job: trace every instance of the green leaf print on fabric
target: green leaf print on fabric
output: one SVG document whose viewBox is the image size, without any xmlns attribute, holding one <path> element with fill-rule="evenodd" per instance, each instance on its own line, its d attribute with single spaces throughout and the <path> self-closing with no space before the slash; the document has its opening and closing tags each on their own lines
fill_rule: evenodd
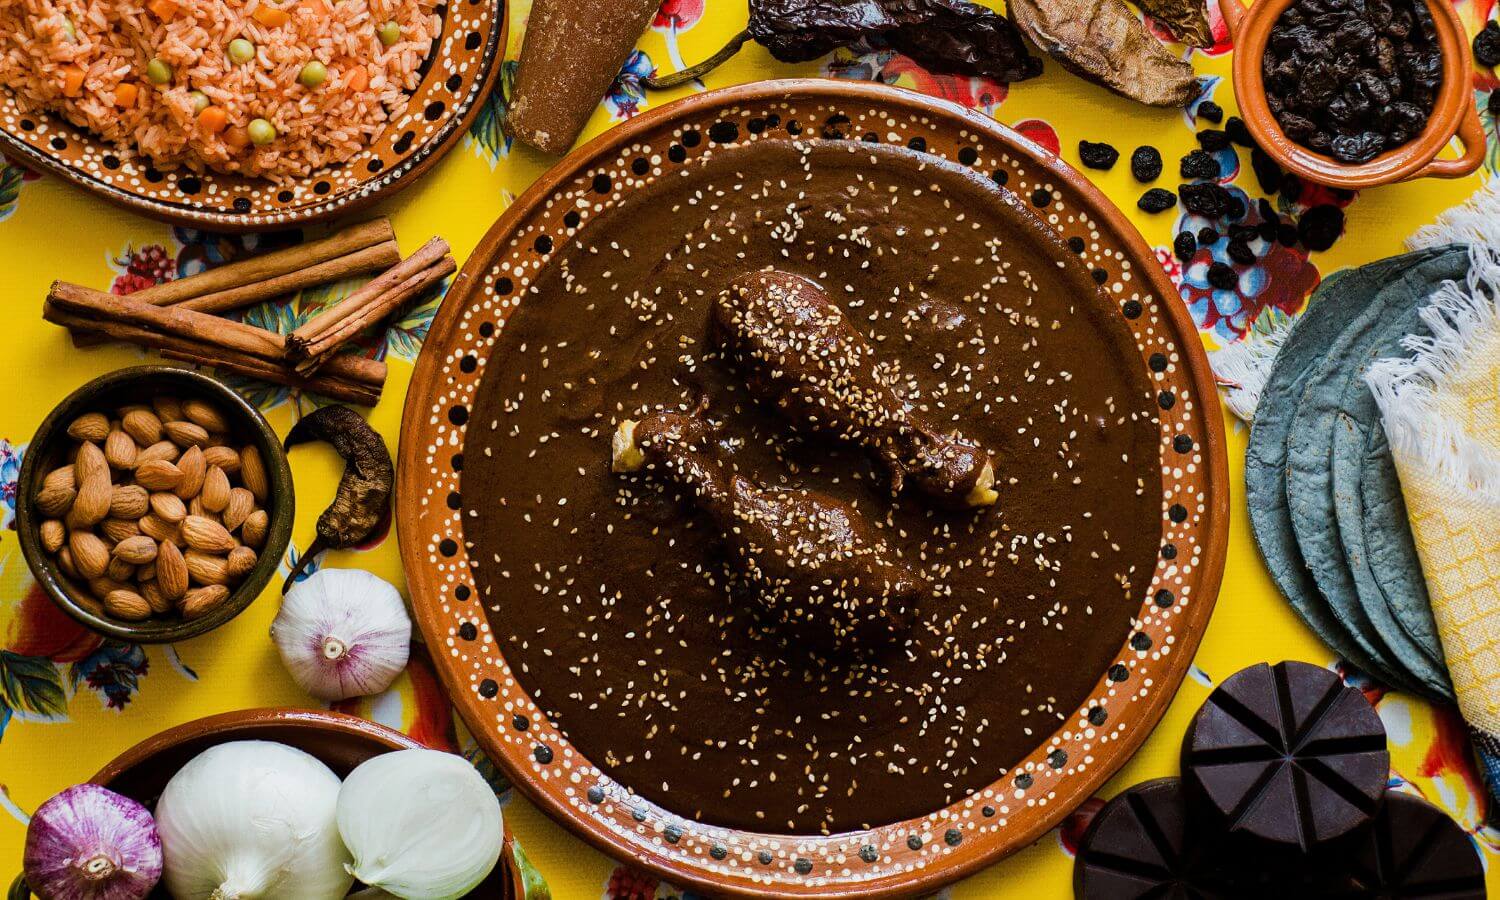
<svg viewBox="0 0 1500 900">
<path fill-rule="evenodd" d="M 8 710 L 48 718 L 67 718 L 67 694 L 58 667 L 47 659 L 21 655 L 0 649 L 0 701 Z"/>
</svg>

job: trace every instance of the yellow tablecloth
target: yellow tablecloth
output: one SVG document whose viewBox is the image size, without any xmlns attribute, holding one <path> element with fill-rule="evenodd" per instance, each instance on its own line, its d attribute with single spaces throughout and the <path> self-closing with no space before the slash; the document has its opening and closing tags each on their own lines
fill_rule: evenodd
<svg viewBox="0 0 1500 900">
<path fill-rule="evenodd" d="M 257 243 L 168 227 L 119 211 L 59 181 L 0 166 L 0 372 L 0 807 L 0 874 L 7 883 L 19 864 L 27 813 L 56 791 L 86 777 L 119 752 L 156 731 L 202 715 L 256 705 L 316 706 L 286 675 L 266 633 L 277 606 L 273 588 L 235 621 L 210 635 L 178 645 L 146 648 L 100 641 L 74 627 L 32 584 L 13 532 L 14 482 L 20 455 L 43 416 L 64 394 L 99 374 L 150 358 L 127 346 L 75 351 L 62 332 L 39 319 L 47 283 L 56 278 L 119 290 L 192 271 Z M 802 66 L 782 66 L 752 44 L 707 80 L 712 87 L 792 74 L 882 79 L 981 108 L 1076 163 L 1079 139 L 1110 141 L 1125 155 L 1111 173 L 1088 173 L 1136 222 L 1183 287 L 1209 347 L 1240 339 L 1258 315 L 1295 314 L 1322 273 L 1400 252 L 1405 235 L 1466 196 L 1497 168 L 1496 122 L 1486 119 L 1491 141 L 1485 174 L 1455 182 L 1425 181 L 1370 191 L 1349 202 L 1347 236 L 1327 253 L 1274 252 L 1233 292 L 1208 292 L 1194 272 L 1180 273 L 1168 250 L 1180 211 L 1149 216 L 1134 207 L 1140 191 L 1125 163 L 1135 145 L 1154 144 L 1169 162 L 1163 185 L 1173 186 L 1177 158 L 1196 145 L 1189 115 L 1133 106 L 1048 64 L 1043 78 L 1010 88 L 966 79 L 935 78 L 889 52 L 850 53 Z M 1103 792 L 1106 797 L 1139 780 L 1175 773 L 1183 727 L 1214 684 L 1249 663 L 1287 658 L 1336 663 L 1279 598 L 1253 546 L 1240 488 L 1246 429 L 1230 419 L 1229 450 L 1235 496 L 1227 572 L 1215 614 L 1190 677 L 1150 741 Z M 507 204 L 546 168 L 550 160 L 505 142 L 490 116 L 423 180 L 383 205 L 406 247 L 442 233 L 461 261 Z M 1406 696 L 1371 690 L 1390 735 L 1394 782 L 1441 805 L 1470 831 L 1492 869 L 1490 884 L 1500 890 L 1500 834 L 1484 826 L 1486 803 L 1456 714 Z M 655 68 L 668 72 L 707 56 L 744 24 L 745 0 L 666 0 L 660 16 L 590 125 L 589 135 L 671 96 L 642 95 L 632 79 Z M 508 822 L 559 899 L 678 897 L 679 891 L 596 853 L 516 796 L 505 807 Z M 1033 847 L 950 890 L 954 898 L 1070 897 L 1073 840 L 1099 801 L 1094 802 Z M 342 707 L 458 749 L 473 749 L 420 654 L 392 692 Z M 392 375 L 372 421 L 394 450 L 405 389 L 431 309 L 410 314 L 384 343 Z M 341 471 L 325 447 L 292 453 L 299 502 L 294 542 L 304 547 Z M 404 583 L 393 535 L 366 550 L 331 555 L 326 564 L 367 568 L 399 585 Z M 1227 48 L 1193 54 L 1213 100 L 1234 114 Z M 264 389 L 256 397 L 282 434 L 296 418 L 300 399 Z M 1493 15 L 1494 0 L 1456 0 L 1471 30 Z M 530 0 L 511 0 L 511 60 L 518 50 Z M 283 328 L 298 315 L 295 303 L 260 311 L 264 322 Z M 1233 182 L 1252 199 L 1262 196 L 1242 149 L 1243 174 Z M 1476 83 L 1481 109 L 1497 81 L 1483 68 Z"/>
</svg>

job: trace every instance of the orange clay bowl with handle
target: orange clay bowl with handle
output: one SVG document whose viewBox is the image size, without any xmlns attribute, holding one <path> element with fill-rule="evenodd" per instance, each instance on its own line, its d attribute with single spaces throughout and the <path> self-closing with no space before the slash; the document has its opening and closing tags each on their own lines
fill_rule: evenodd
<svg viewBox="0 0 1500 900">
<path fill-rule="evenodd" d="M 1246 124 L 1263 150 L 1285 169 L 1309 181 L 1337 188 L 1362 189 L 1424 177 L 1457 178 L 1472 174 L 1481 164 L 1487 143 L 1472 91 L 1473 67 L 1462 22 L 1448 0 L 1425 0 L 1432 16 L 1444 68 L 1443 81 L 1425 129 L 1417 137 L 1360 165 L 1346 164 L 1294 142 L 1284 132 L 1269 107 L 1262 74 L 1262 63 L 1273 25 L 1294 0 L 1260 0 L 1247 10 L 1239 0 L 1219 0 L 1223 16 L 1232 34 L 1235 51 L 1233 82 L 1236 98 Z M 1456 135 L 1465 150 L 1458 159 L 1437 159 L 1438 155 Z"/>
</svg>

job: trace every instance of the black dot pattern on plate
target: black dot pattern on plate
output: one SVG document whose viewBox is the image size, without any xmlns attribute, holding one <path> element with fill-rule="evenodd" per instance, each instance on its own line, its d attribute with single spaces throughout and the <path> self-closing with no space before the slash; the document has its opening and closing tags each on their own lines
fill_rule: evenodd
<svg viewBox="0 0 1500 900">
<path fill-rule="evenodd" d="M 502 277 L 496 280 L 495 287 L 496 293 L 502 296 L 509 295 L 514 289 L 514 285 L 511 279 L 507 277 Z M 488 336 L 484 331 L 484 326 L 481 324 L 481 332 L 484 336 Z M 493 328 L 491 328 L 489 333 L 493 333 Z"/>
<path fill-rule="evenodd" d="M 115 170 L 119 168 L 121 164 L 120 159 L 113 154 L 105 154 L 102 158 L 102 163 L 105 168 L 111 170 Z"/>
<path fill-rule="evenodd" d="M 1101 285 L 1107 282 L 1109 277 L 1108 272 L 1101 268 L 1096 268 L 1091 271 L 1091 276 L 1096 283 Z"/>
<path fill-rule="evenodd" d="M 533 751 L 533 755 L 537 762 L 544 765 L 551 763 L 554 757 L 553 752 L 550 747 L 543 745 L 537 745 Z"/>
<path fill-rule="evenodd" d="M 450 464 L 455 472 L 461 472 L 463 467 L 464 453 L 455 453 L 450 460 Z"/>
<path fill-rule="evenodd" d="M 680 144 L 673 144 L 668 150 L 668 157 L 671 162 L 676 163 L 681 163 L 685 161 L 686 157 L 686 149 Z"/>
<path fill-rule="evenodd" d="M 765 118 L 757 117 L 752 117 L 747 123 L 747 130 L 753 135 L 759 135 L 765 130 L 766 126 Z"/>
<path fill-rule="evenodd" d="M 371 158 L 366 165 L 367 171 L 373 174 L 380 172 L 383 167 L 383 162 L 378 158 Z"/>
<path fill-rule="evenodd" d="M 564 217 L 564 225 L 569 228 L 577 228 L 581 223 L 581 215 L 575 210 L 570 210 Z"/>
<path fill-rule="evenodd" d="M 434 121 L 442 115 L 445 109 L 445 104 L 441 101 L 433 101 L 427 105 L 424 111 L 424 117 L 429 121 Z"/>
<path fill-rule="evenodd" d="M 927 141 L 921 136 L 914 136 L 908 140 L 907 145 L 909 149 L 920 152 L 925 152 L 927 149 Z"/>
<path fill-rule="evenodd" d="M 643 157 L 638 157 L 631 162 L 631 169 L 634 174 L 638 176 L 644 176 L 649 172 L 651 167 L 649 161 Z"/>
<path fill-rule="evenodd" d="M 774 858 L 773 854 L 769 851 L 765 850 L 761 850 L 756 858 L 761 865 L 770 865 Z"/>
<path fill-rule="evenodd" d="M 399 154 L 405 154 L 410 150 L 412 143 L 415 138 L 415 132 L 409 130 L 401 135 L 396 141 L 393 146 L 394 151 Z"/>
<path fill-rule="evenodd" d="M 605 797 L 605 792 L 600 786 L 591 786 L 587 792 L 588 800 L 592 803 L 597 804 L 602 803 Z"/>
<path fill-rule="evenodd" d="M 469 417 L 469 413 L 467 408 L 463 406 L 455 406 L 450 408 L 448 416 L 450 422 L 457 426 L 462 426 L 466 424 Z"/>
<path fill-rule="evenodd" d="M 1148 651 L 1152 647 L 1153 643 L 1149 635 L 1142 632 L 1139 632 L 1131 637 L 1131 647 L 1137 651 L 1142 652 Z"/>
<path fill-rule="evenodd" d="M 1128 679 L 1129 675 L 1129 670 L 1125 665 L 1117 663 L 1111 666 L 1108 672 L 1108 679 L 1114 682 L 1122 682 Z"/>
<path fill-rule="evenodd" d="M 997 811 L 993 806 L 985 805 L 981 810 L 981 814 L 986 818 L 991 818 L 995 816 Z"/>
<path fill-rule="evenodd" d="M 1090 724 L 1097 727 L 1101 726 L 1107 721 L 1108 715 L 1107 711 L 1103 707 L 1097 706 L 1093 706 L 1088 710 L 1087 719 Z"/>
<path fill-rule="evenodd" d="M 284 204 L 292 201 L 295 195 L 289 190 L 283 190 L 279 192 L 277 197 L 278 201 Z"/>
<path fill-rule="evenodd" d="M 1067 238 L 1066 244 L 1073 253 L 1082 254 L 1085 250 L 1087 245 L 1083 238 L 1075 235 Z"/>
<path fill-rule="evenodd" d="M 512 728 L 519 732 L 524 732 L 528 730 L 530 726 L 530 721 L 527 716 L 520 714 L 515 714 L 512 720 Z"/>
<path fill-rule="evenodd" d="M 860 857 L 864 862 L 872 864 L 879 860 L 879 854 L 877 848 L 870 844 L 866 844 L 861 847 L 859 853 Z"/>
<path fill-rule="evenodd" d="M 1124 302 L 1121 307 L 1123 315 L 1128 319 L 1132 320 L 1137 319 L 1141 316 L 1143 309 L 1142 304 L 1136 300 L 1132 299 Z"/>
<path fill-rule="evenodd" d="M 202 186 L 201 179 L 196 176 L 189 175 L 178 178 L 177 187 L 182 193 L 190 195 L 198 193 Z"/>
<path fill-rule="evenodd" d="M 245 197 L 238 197 L 233 200 L 232 206 L 235 211 L 241 213 L 246 213 L 250 211 L 252 207 L 252 203 L 250 199 Z"/>
<path fill-rule="evenodd" d="M 554 247 L 554 243 L 551 237 L 545 234 L 537 236 L 533 243 L 533 247 L 538 254 L 546 254 L 551 253 Z"/>
<path fill-rule="evenodd" d="M 998 169 L 993 172 L 991 177 L 993 182 L 998 186 L 1004 187 L 1008 184 L 1009 178 L 1009 174 L 1006 170 Z"/>
<path fill-rule="evenodd" d="M 1026 790 L 1033 786 L 1034 782 L 1034 778 L 1030 773 L 1022 772 L 1015 777 L 1014 782 L 1015 787 L 1022 790 Z"/>
<path fill-rule="evenodd" d="M 1165 354 L 1158 352 L 1153 352 L 1148 359 L 1148 366 L 1151 371 L 1158 373 L 1164 372 L 1168 367 L 1168 360 Z"/>
<path fill-rule="evenodd" d="M 463 640 L 470 641 L 474 640 L 478 634 L 477 628 L 473 622 L 465 622 L 460 625 L 458 633 Z"/>
<path fill-rule="evenodd" d="M 1163 391 L 1159 393 L 1157 400 L 1159 406 L 1164 410 L 1170 410 L 1176 404 L 1176 395 L 1169 391 Z"/>
<path fill-rule="evenodd" d="M 473 354 L 466 354 L 460 361 L 459 366 L 461 371 L 467 374 L 473 373 L 478 367 L 478 358 Z"/>
<path fill-rule="evenodd" d="M 682 134 L 681 141 L 684 146 L 688 148 L 695 148 L 701 143 L 702 137 L 701 133 L 695 129 L 688 129 Z"/>
<path fill-rule="evenodd" d="M 726 858 L 728 854 L 727 847 L 721 844 L 714 844 L 710 849 L 710 856 L 716 860 L 722 860 Z"/>
<path fill-rule="evenodd" d="M 648 815 L 647 810 L 643 807 L 638 806 L 632 809 L 632 818 L 637 822 L 642 822 L 646 821 Z"/>
<path fill-rule="evenodd" d="M 978 152 L 972 147 L 964 147 L 959 151 L 958 156 L 959 162 L 970 167 L 978 161 Z"/>
<path fill-rule="evenodd" d="M 612 181 L 609 175 L 605 173 L 597 173 L 592 180 L 592 187 L 595 193 L 602 194 L 606 194 L 611 191 Z"/>
<path fill-rule="evenodd" d="M 331 190 L 331 185 L 328 181 L 320 180 L 314 186 L 314 193 L 321 196 L 327 195 Z"/>
<path fill-rule="evenodd" d="M 923 844 L 922 838 L 919 835 L 913 834 L 907 837 L 907 845 L 910 850 L 920 850 Z"/>
<path fill-rule="evenodd" d="M 1060 749 L 1055 749 L 1048 754 L 1047 759 L 1048 764 L 1054 769 L 1060 769 L 1067 765 L 1068 756 L 1066 752 Z"/>
<path fill-rule="evenodd" d="M 663 834 L 664 838 L 670 843 L 676 844 L 681 838 L 683 834 L 681 828 L 675 825 L 669 825 L 664 828 Z"/>
<path fill-rule="evenodd" d="M 498 693 L 498 684 L 492 679 L 486 678 L 480 682 L 478 689 L 480 696 L 486 699 L 494 698 Z"/>
<path fill-rule="evenodd" d="M 1030 200 L 1033 205 L 1039 208 L 1045 208 L 1051 205 L 1053 201 L 1053 196 L 1051 192 L 1044 188 L 1037 188 L 1032 192 Z"/>
<path fill-rule="evenodd" d="M 454 591 L 455 598 L 461 602 L 467 601 L 471 595 L 471 589 L 466 585 L 458 585 Z"/>
<path fill-rule="evenodd" d="M 1155 594 L 1153 599 L 1155 604 L 1161 608 L 1170 608 L 1175 602 L 1175 596 L 1171 590 L 1163 588 L 1158 590 Z M 1173 548 L 1173 555 L 1175 555 L 1175 548 Z M 1166 556 L 1165 549 L 1162 555 Z"/>
<path fill-rule="evenodd" d="M 715 143 L 731 143 L 739 137 L 739 129 L 737 124 L 731 121 L 720 121 L 709 127 L 709 139 Z"/>
<path fill-rule="evenodd" d="M 67 141 L 60 137 L 53 137 L 50 141 L 50 145 L 54 150 L 61 151 L 67 148 Z"/>
<path fill-rule="evenodd" d="M 801 134 L 803 129 L 802 125 L 797 119 L 793 118 L 788 120 L 785 127 L 788 134 L 792 136 L 796 136 Z"/>
<path fill-rule="evenodd" d="M 1192 451 L 1195 445 L 1193 439 L 1189 436 L 1185 434 L 1179 434 L 1173 440 L 1173 449 L 1180 454 L 1184 454 Z"/>
<path fill-rule="evenodd" d="M 454 74 L 447 79 L 445 86 L 449 92 L 457 92 L 462 85 L 462 75 Z"/>
<path fill-rule="evenodd" d="M 465 47 L 469 50 L 476 50 L 482 42 L 482 36 L 477 32 L 472 32 L 465 37 Z"/>
<path fill-rule="evenodd" d="M 446 557 L 451 557 L 455 555 L 457 551 L 457 543 L 451 539 L 445 539 L 439 543 L 439 552 Z"/>
<path fill-rule="evenodd" d="M 30 119 L 22 119 L 20 124 L 23 131 L 30 132 L 35 130 L 36 126 L 35 122 Z"/>
<path fill-rule="evenodd" d="M 1169 508 L 1168 514 L 1171 521 L 1179 524 L 1185 521 L 1188 516 L 1188 511 L 1182 504 L 1172 504 Z"/>
<path fill-rule="evenodd" d="M 812 871 L 813 865 L 811 860 L 804 858 L 798 858 L 794 863 L 794 870 L 801 875 L 807 875 Z"/>
<path fill-rule="evenodd" d="M 951 828 L 945 831 L 944 837 L 945 843 L 949 846 L 957 847 L 962 842 L 963 838 L 962 832 L 955 828 Z"/>
</svg>

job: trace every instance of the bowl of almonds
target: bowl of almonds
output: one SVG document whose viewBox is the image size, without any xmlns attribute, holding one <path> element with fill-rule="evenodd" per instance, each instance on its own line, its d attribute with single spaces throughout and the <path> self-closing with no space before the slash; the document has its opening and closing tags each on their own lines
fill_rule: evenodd
<svg viewBox="0 0 1500 900">
<path fill-rule="evenodd" d="M 252 602 L 274 574 L 289 541 L 294 502 L 290 471 L 277 435 L 261 414 L 226 385 L 195 371 L 163 366 L 144 366 L 114 372 L 90 382 L 70 395 L 45 419 L 24 456 L 17 492 L 17 526 L 24 555 L 36 579 L 61 607 L 92 630 L 120 639 L 142 643 L 178 641 L 204 633 L 231 619 Z"/>
</svg>

